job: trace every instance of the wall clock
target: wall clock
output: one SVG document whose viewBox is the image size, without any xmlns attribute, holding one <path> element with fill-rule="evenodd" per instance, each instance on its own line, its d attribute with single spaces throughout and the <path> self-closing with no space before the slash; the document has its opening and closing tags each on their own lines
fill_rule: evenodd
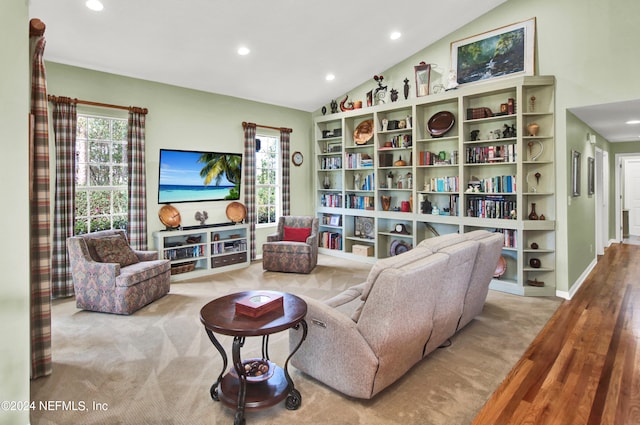
<svg viewBox="0 0 640 425">
<path fill-rule="evenodd" d="M 297 151 L 292 154 L 292 161 L 295 166 L 300 166 L 303 162 L 303 155 L 301 152 Z"/>
</svg>

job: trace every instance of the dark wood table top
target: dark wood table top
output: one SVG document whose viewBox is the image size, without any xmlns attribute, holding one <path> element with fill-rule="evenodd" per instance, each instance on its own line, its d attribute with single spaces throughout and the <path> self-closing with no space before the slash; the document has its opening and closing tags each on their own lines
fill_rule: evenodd
<svg viewBox="0 0 640 425">
<path fill-rule="evenodd" d="M 220 297 L 208 303 L 201 309 L 200 320 L 206 328 L 216 333 L 233 336 L 259 336 L 273 334 L 291 328 L 304 319 L 307 311 L 307 303 L 297 296 L 287 293 L 272 291 L 245 291 Z M 236 313 L 235 308 L 237 301 L 255 294 L 269 292 L 283 296 L 283 308 L 269 312 L 259 317 L 255 318 Z"/>
</svg>

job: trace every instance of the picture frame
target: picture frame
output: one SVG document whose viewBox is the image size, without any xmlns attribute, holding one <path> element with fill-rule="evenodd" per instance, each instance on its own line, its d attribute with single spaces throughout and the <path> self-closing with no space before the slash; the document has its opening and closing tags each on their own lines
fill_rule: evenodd
<svg viewBox="0 0 640 425">
<path fill-rule="evenodd" d="M 581 170 L 580 161 L 581 153 L 575 150 L 571 150 L 571 168 L 572 176 L 571 174 L 572 192 L 572 196 L 576 197 L 580 196 L 580 178 Z"/>
<path fill-rule="evenodd" d="M 375 231 L 374 218 L 370 217 L 354 216 L 354 236 L 366 239 L 375 239 Z"/>
<path fill-rule="evenodd" d="M 595 159 L 592 157 L 588 157 L 587 161 L 588 167 L 588 195 L 593 195 L 595 192 Z"/>
<path fill-rule="evenodd" d="M 373 106 L 373 90 L 370 90 L 370 91 L 366 93 L 366 99 L 367 107 L 369 107 Z"/>
<path fill-rule="evenodd" d="M 337 215 L 333 215 L 330 217 L 329 224 L 329 225 L 334 226 L 340 226 L 341 216 Z"/>
<path fill-rule="evenodd" d="M 416 97 L 421 97 L 426 96 L 430 94 L 430 82 L 431 64 L 427 64 L 424 62 L 420 62 L 420 64 L 414 67 L 415 74 L 416 90 Z"/>
<path fill-rule="evenodd" d="M 534 75 L 535 34 L 536 18 L 531 19 L 509 25 L 457 41 L 451 42 L 451 70 L 456 74 L 456 81 L 458 85 L 524 75 Z"/>
</svg>

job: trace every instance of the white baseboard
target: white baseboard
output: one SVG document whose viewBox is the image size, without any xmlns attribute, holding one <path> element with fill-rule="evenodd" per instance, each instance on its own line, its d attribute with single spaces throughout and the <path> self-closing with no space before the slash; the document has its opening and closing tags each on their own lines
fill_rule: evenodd
<svg viewBox="0 0 640 425">
<path fill-rule="evenodd" d="M 597 263 L 597 258 L 594 258 L 587 268 L 583 272 L 570 288 L 568 292 L 566 291 L 556 291 L 556 296 L 567 300 L 571 300 L 574 295 L 575 295 L 582 285 Z"/>
</svg>

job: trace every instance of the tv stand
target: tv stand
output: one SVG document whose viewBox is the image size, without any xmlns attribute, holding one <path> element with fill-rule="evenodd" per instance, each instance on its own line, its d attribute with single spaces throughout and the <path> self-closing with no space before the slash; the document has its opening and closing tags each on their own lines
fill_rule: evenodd
<svg viewBox="0 0 640 425">
<path fill-rule="evenodd" d="M 250 244 L 249 225 L 227 222 L 216 224 L 185 227 L 181 230 L 159 231 L 153 233 L 155 244 L 159 259 L 169 259 L 171 263 L 171 280 L 175 281 L 247 267 L 250 265 L 250 256 L 248 248 Z"/>
</svg>

